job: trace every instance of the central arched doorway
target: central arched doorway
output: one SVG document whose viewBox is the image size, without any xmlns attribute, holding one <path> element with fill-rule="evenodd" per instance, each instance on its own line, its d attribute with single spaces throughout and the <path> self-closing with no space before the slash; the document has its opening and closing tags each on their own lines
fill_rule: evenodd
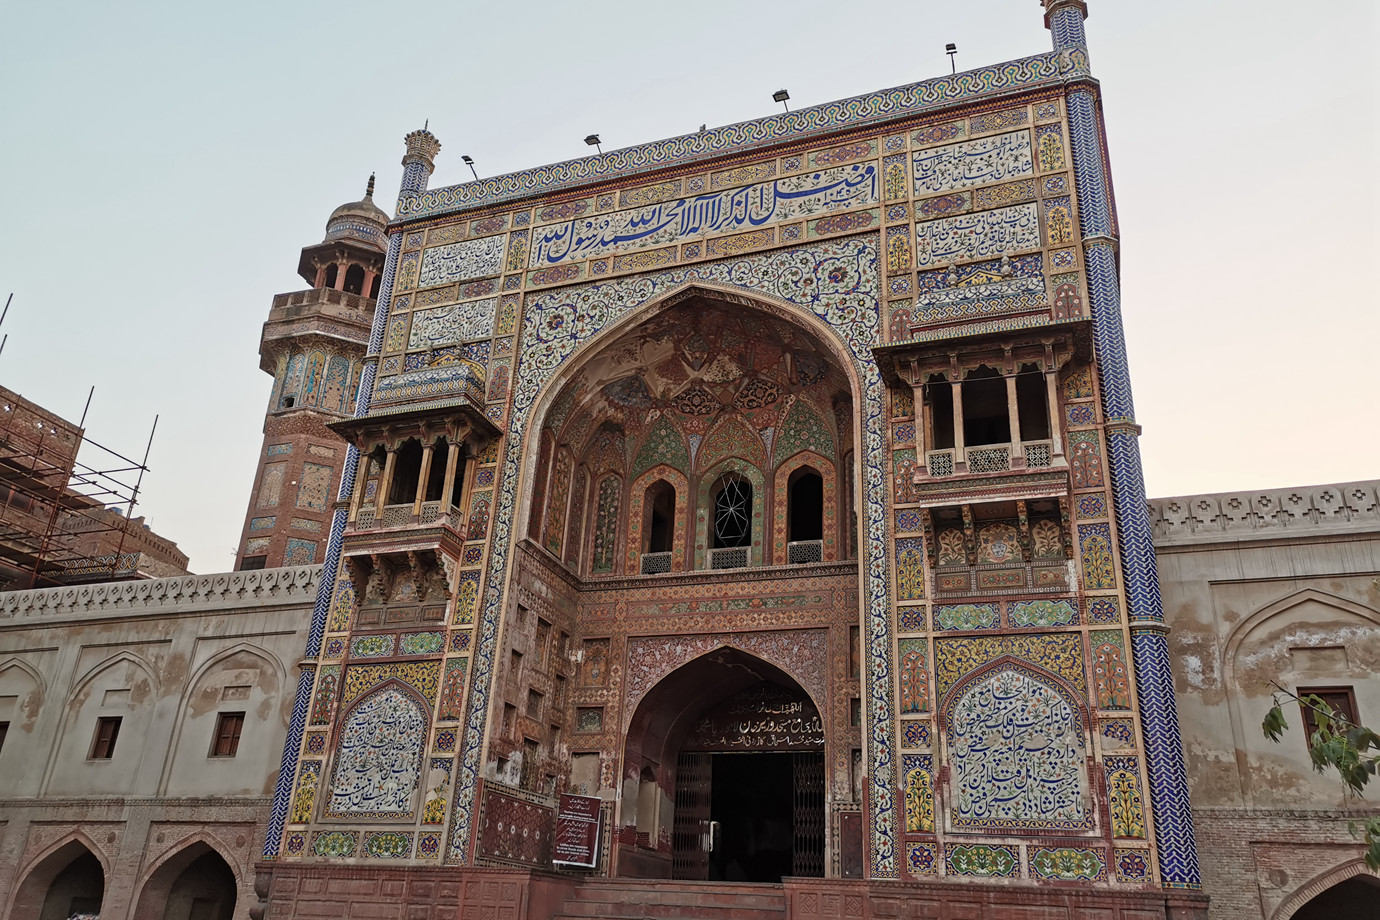
<svg viewBox="0 0 1380 920">
<path fill-rule="evenodd" d="M 782 669 L 740 650 L 723 647 L 685 664 L 665 677 L 640 702 L 629 727 L 624 760 L 623 827 L 636 827 L 636 840 L 620 848 L 617 870 L 619 875 L 745 882 L 778 882 L 785 876 L 822 877 L 825 863 L 825 735 L 817 707 L 807 692 Z"/>
</svg>

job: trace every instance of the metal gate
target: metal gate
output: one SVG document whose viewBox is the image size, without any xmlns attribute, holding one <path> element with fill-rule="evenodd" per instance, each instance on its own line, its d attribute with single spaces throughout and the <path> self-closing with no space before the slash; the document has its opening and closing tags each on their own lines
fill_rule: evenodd
<svg viewBox="0 0 1380 920">
<path fill-rule="evenodd" d="M 710 828 L 712 797 L 712 754 L 683 752 L 678 756 L 673 834 L 673 878 L 687 880 L 707 880 L 709 872 Z"/>
<path fill-rule="evenodd" d="M 810 752 L 793 754 L 793 874 L 798 877 L 824 877 L 825 823 L 825 770 L 823 754 Z"/>
</svg>

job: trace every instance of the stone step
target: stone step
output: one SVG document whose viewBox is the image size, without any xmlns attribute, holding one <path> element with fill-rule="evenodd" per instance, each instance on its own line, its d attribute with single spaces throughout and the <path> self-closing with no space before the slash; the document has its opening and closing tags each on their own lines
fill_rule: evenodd
<svg viewBox="0 0 1380 920">
<path fill-rule="evenodd" d="M 607 880 L 583 883 L 556 914 L 557 920 L 784 920 L 786 911 L 785 891 L 779 885 L 751 885 L 710 882 L 686 882 L 635 880 Z"/>
</svg>

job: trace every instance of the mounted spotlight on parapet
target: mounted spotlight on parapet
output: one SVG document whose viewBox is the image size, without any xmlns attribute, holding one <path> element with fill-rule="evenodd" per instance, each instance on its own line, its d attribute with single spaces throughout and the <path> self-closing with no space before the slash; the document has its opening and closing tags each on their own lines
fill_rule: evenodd
<svg viewBox="0 0 1380 920">
<path fill-rule="evenodd" d="M 789 112 L 789 107 L 786 103 L 790 96 L 786 89 L 781 89 L 773 93 L 773 100 L 782 104 L 786 112 Z"/>
<path fill-rule="evenodd" d="M 598 134 L 589 134 L 584 140 L 585 143 L 590 146 L 595 146 L 601 155 L 602 154 L 601 141 Z"/>
<path fill-rule="evenodd" d="M 470 168 L 476 182 L 478 179 L 477 172 L 475 169 L 474 160 L 468 155 L 462 155 L 461 158 L 465 165 Z"/>
<path fill-rule="evenodd" d="M 945 47 L 946 54 L 950 57 L 951 67 L 951 74 L 956 73 L 956 67 L 955 58 L 958 50 L 955 43 L 947 43 Z"/>
</svg>

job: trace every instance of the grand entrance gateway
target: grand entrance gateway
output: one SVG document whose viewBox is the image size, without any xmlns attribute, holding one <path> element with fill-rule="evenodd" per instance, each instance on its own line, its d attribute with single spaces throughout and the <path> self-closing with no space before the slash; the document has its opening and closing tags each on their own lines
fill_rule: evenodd
<svg viewBox="0 0 1380 920">
<path fill-rule="evenodd" d="M 408 134 L 396 217 L 376 230 L 388 245 L 354 413 L 330 424 L 350 445 L 259 874 L 257 917 L 310 916 L 345 903 L 350 916 L 549 918 L 559 916 L 948 917 L 1154 918 L 1204 915 L 1121 329 L 1115 212 L 1080 0 L 1043 0 L 1054 49 L 1020 60 L 625 150 L 444 188 L 427 187 L 441 144 L 427 129 Z"/>
</svg>

